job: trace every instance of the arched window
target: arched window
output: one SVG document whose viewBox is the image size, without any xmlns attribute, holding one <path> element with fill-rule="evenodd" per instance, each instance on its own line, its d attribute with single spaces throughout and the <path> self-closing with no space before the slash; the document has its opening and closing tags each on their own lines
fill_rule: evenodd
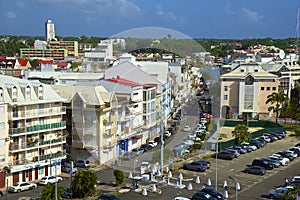
<svg viewBox="0 0 300 200">
<path fill-rule="evenodd" d="M 27 86 L 25 90 L 25 98 L 28 99 L 30 98 L 31 89 L 30 86 Z"/>
<path fill-rule="evenodd" d="M 4 96 L 3 92 L 3 89 L 4 88 L 0 87 L 0 100 L 3 100 L 3 94 Z"/>
<path fill-rule="evenodd" d="M 43 93 L 44 95 L 43 90 L 43 86 L 41 85 L 39 85 L 38 90 L 38 98 L 41 99 L 43 98 Z"/>
<path fill-rule="evenodd" d="M 12 98 L 14 101 L 17 100 L 17 88 L 15 85 L 12 89 Z"/>
</svg>

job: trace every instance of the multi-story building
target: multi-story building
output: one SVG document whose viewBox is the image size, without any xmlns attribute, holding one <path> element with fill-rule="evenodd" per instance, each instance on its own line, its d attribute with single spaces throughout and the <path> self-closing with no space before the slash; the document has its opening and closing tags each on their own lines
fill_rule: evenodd
<svg viewBox="0 0 300 200">
<path fill-rule="evenodd" d="M 50 49 L 52 48 L 46 49 L 27 48 L 20 48 L 20 57 L 30 59 L 48 59 L 59 60 L 63 60 L 68 56 L 68 52 L 67 49 Z"/>
<path fill-rule="evenodd" d="M 55 32 L 54 23 L 53 24 L 52 20 L 47 20 L 47 23 L 46 21 L 45 25 L 46 39 L 47 41 L 56 40 L 55 36 Z"/>
<path fill-rule="evenodd" d="M 9 185 L 22 181 L 29 181 L 36 180 L 48 175 L 60 174 L 60 161 L 67 156 L 63 147 L 66 141 L 65 136 L 65 132 L 66 124 L 63 120 L 63 116 L 66 112 L 65 107 L 62 106 L 64 99 L 59 96 L 50 86 L 2 75 L 0 75 L 0 110 L 1 114 L 0 127 L 0 160 L 1 158 L 0 167 L 0 187 L 4 187 L 6 182 L 4 169 L 9 172 L 7 179 Z"/>
<path fill-rule="evenodd" d="M 99 85 L 91 86 L 85 84 L 84 86 L 62 85 L 55 85 L 51 86 L 58 94 L 67 99 L 68 117 L 72 122 L 68 128 L 71 132 L 70 148 L 69 149 L 73 160 L 82 159 L 87 159 L 97 164 L 103 164 L 115 158 L 116 154 L 116 150 L 117 140 L 116 141 L 118 108 L 120 107 L 117 102 L 117 99 L 114 93 L 109 92 L 103 87 Z"/>
<path fill-rule="evenodd" d="M 267 96 L 274 92 L 278 92 L 278 84 L 279 86 L 278 76 L 267 72 L 262 67 L 258 65 L 249 64 L 247 65 L 241 65 L 234 70 L 221 76 L 221 98 L 220 96 L 221 104 L 221 114 L 222 118 L 231 118 L 246 117 L 256 119 L 261 119 L 265 118 L 270 117 L 270 112 L 272 105 L 266 104 Z"/>
<path fill-rule="evenodd" d="M 76 41 L 66 41 L 61 40 L 57 41 L 50 41 L 49 44 L 52 50 L 53 49 L 63 49 L 67 50 L 67 57 L 78 57 L 78 42 Z"/>
</svg>

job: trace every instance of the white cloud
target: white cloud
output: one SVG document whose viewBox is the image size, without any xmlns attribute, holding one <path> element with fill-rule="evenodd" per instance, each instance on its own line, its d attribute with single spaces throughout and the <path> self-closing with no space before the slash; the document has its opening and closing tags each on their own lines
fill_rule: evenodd
<svg viewBox="0 0 300 200">
<path fill-rule="evenodd" d="M 166 11 L 168 12 L 163 11 L 162 7 L 160 6 L 162 5 L 157 5 L 156 8 L 156 12 L 155 10 L 156 15 L 163 17 L 165 20 L 169 20 L 173 21 L 177 20 L 177 18 L 172 12 Z"/>
<path fill-rule="evenodd" d="M 25 3 L 20 1 L 19 0 L 16 4 L 17 8 L 20 9 L 25 9 L 26 7 Z"/>
<path fill-rule="evenodd" d="M 7 11 L 6 13 L 6 17 L 10 19 L 14 19 L 17 18 L 16 14 L 12 11 Z"/>
<path fill-rule="evenodd" d="M 253 11 L 247 8 L 242 8 L 242 12 L 247 19 L 253 22 L 256 22 L 260 20 L 264 19 L 264 17 L 258 14 L 258 12 Z"/>
</svg>

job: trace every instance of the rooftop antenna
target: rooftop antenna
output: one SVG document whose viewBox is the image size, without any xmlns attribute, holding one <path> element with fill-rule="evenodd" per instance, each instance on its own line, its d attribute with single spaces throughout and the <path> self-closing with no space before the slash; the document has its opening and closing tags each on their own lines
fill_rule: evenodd
<svg viewBox="0 0 300 200">
<path fill-rule="evenodd" d="M 296 55 L 296 59 L 300 60 L 299 57 L 298 52 L 299 54 L 298 49 L 298 41 L 299 27 L 299 21 L 300 9 L 299 7 L 297 11 L 297 15 L 296 30 L 296 52 L 295 50 Z"/>
</svg>

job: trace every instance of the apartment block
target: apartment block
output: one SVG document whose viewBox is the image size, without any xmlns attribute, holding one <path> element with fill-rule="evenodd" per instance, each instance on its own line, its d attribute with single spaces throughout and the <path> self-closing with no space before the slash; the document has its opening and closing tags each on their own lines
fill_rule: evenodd
<svg viewBox="0 0 300 200">
<path fill-rule="evenodd" d="M 221 76 L 221 97 L 220 95 L 221 109 L 222 107 L 221 114 L 222 118 L 231 118 L 246 117 L 254 119 L 263 119 L 271 117 L 272 113 L 270 112 L 272 105 L 266 104 L 267 96 L 274 92 L 278 92 L 279 81 L 277 76 L 266 71 L 259 65 L 251 64 L 241 65 L 234 70 Z"/>
<path fill-rule="evenodd" d="M 6 186 L 5 171 L 9 172 L 8 177 L 8 185 L 12 185 L 17 182 L 24 181 L 31 181 L 36 180 L 48 175 L 60 174 L 60 161 L 67 156 L 64 149 L 64 145 L 66 141 L 65 133 L 66 123 L 63 119 L 63 115 L 66 114 L 66 109 L 61 105 L 64 101 L 50 86 L 2 75 L 0 75 L 0 141 L 0 188 Z"/>
</svg>

